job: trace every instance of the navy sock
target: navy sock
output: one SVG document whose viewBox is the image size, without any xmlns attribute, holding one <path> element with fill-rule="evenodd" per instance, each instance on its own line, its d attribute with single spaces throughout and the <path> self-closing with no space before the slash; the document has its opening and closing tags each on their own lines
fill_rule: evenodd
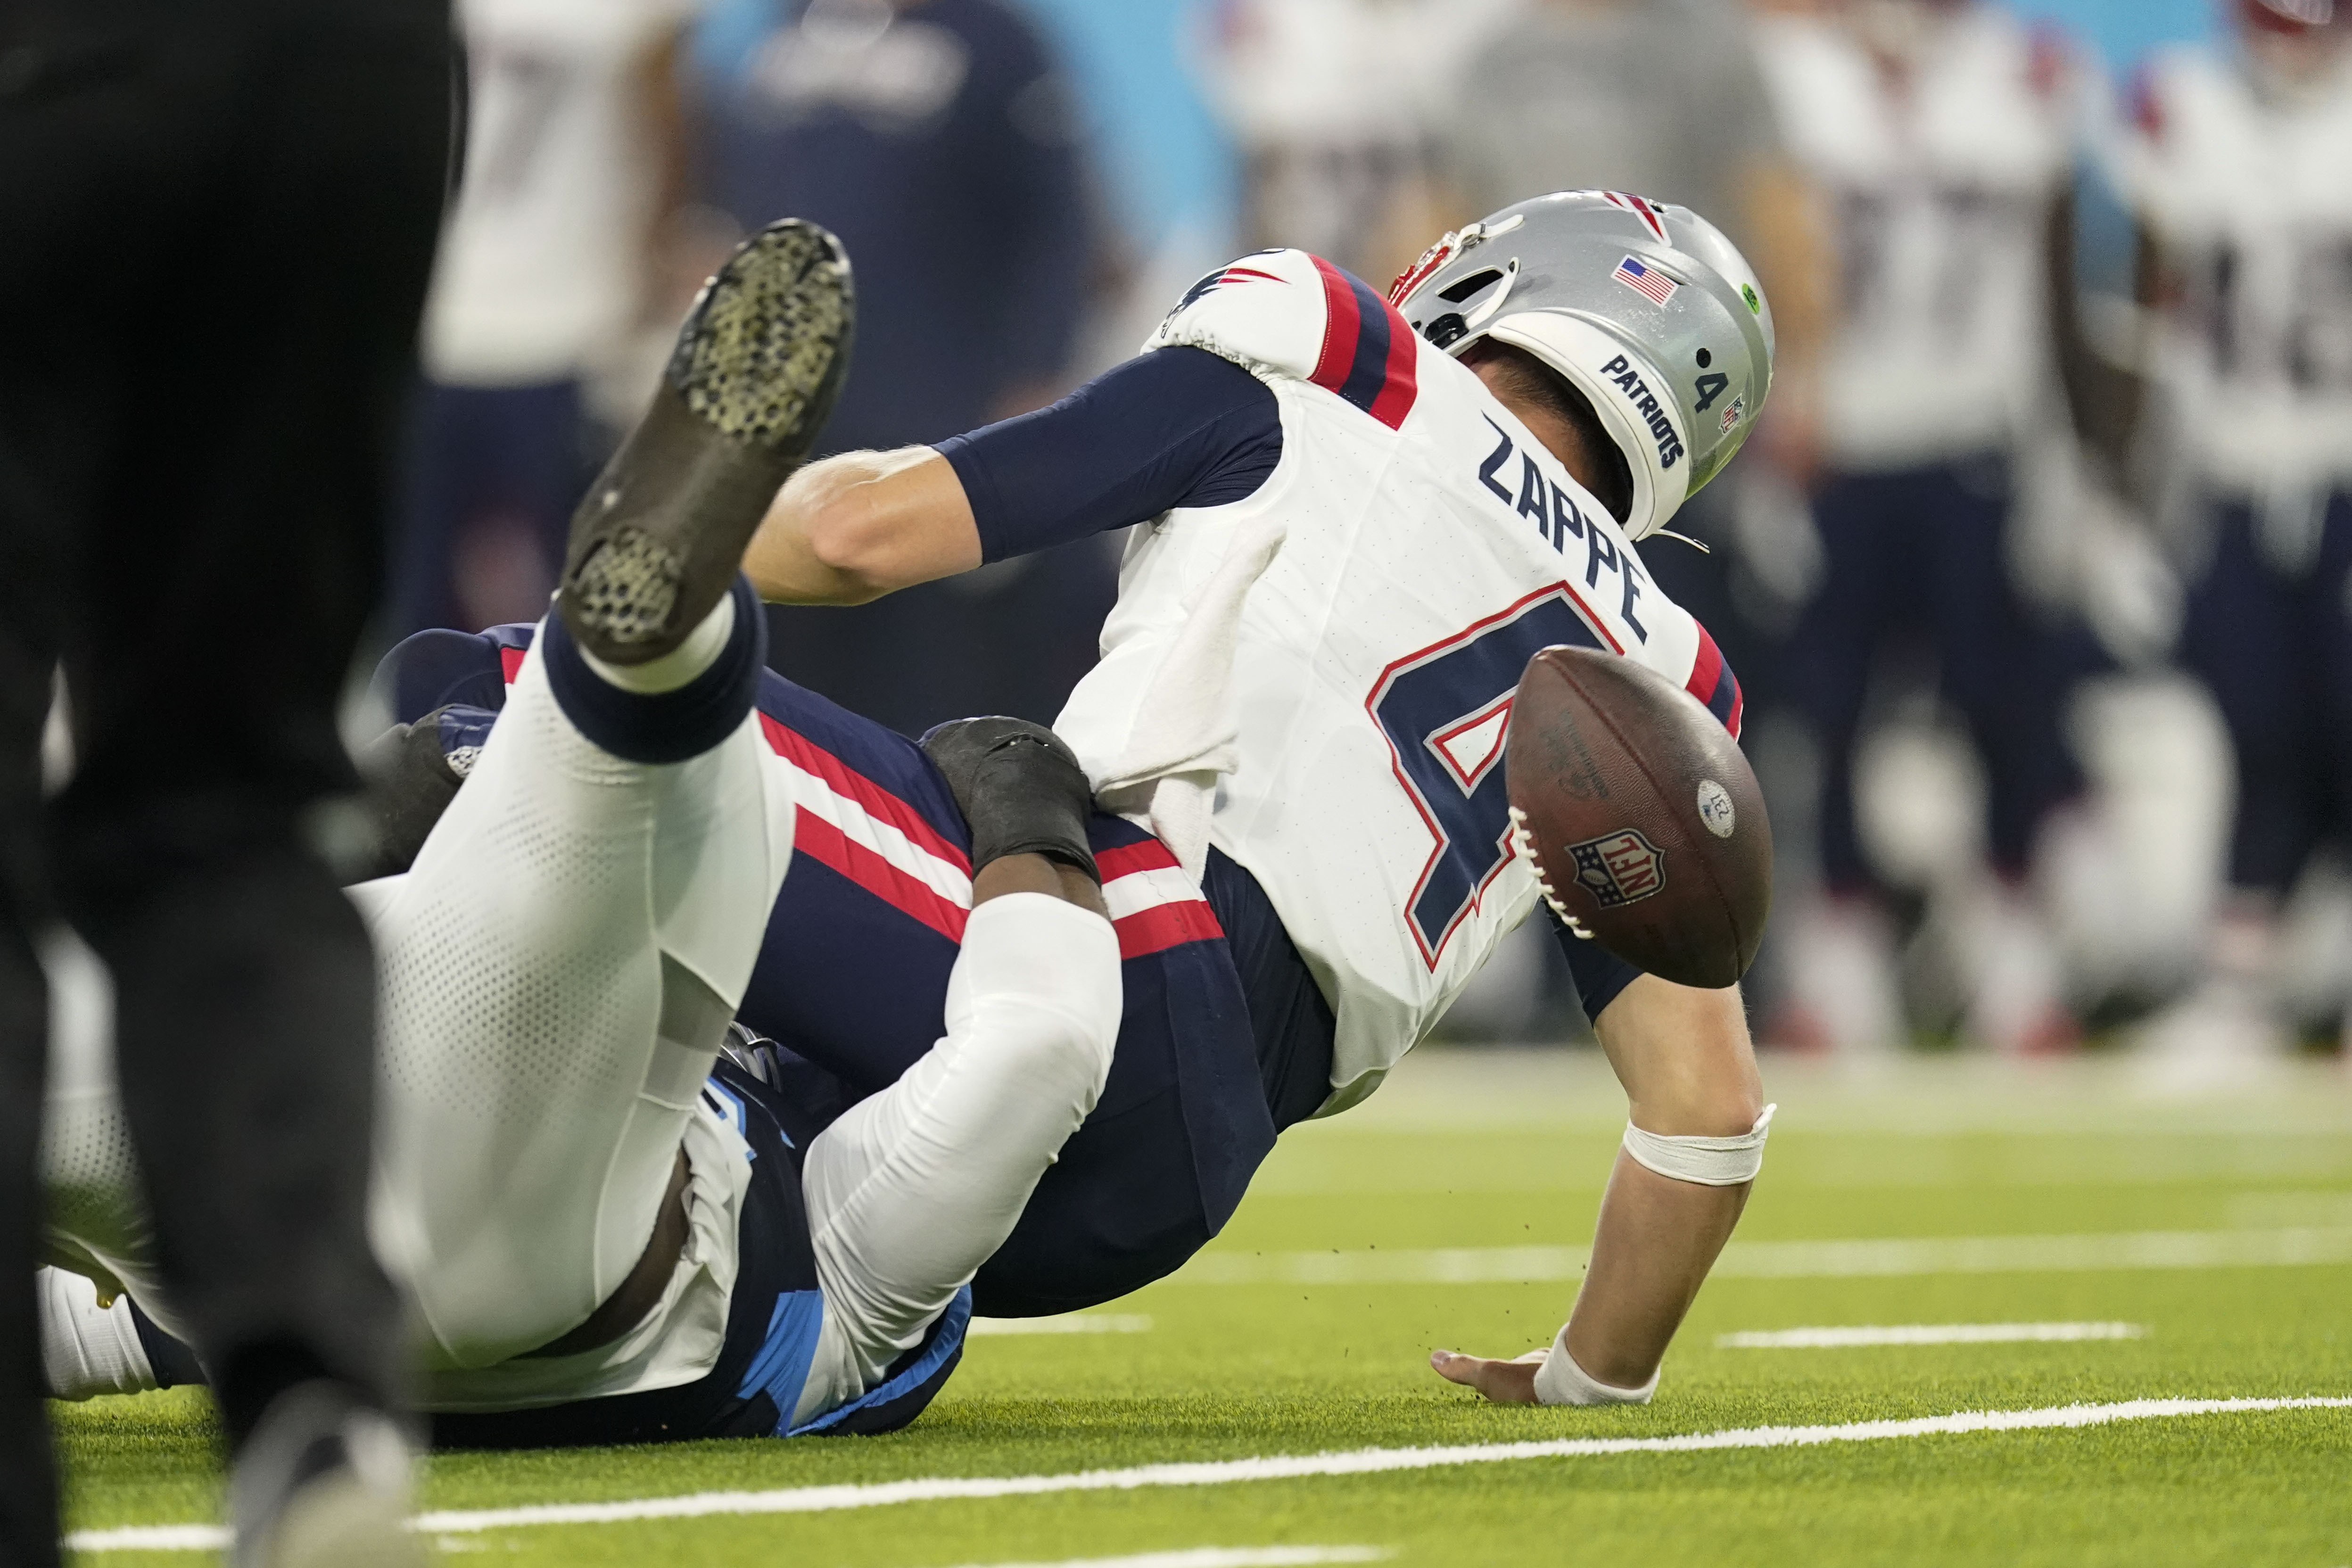
<svg viewBox="0 0 2352 1568">
<path fill-rule="evenodd" d="M 727 646 L 712 667 L 677 690 L 650 694 L 626 691 L 604 679 L 589 667 L 558 614 L 547 616 L 539 644 L 553 693 L 566 716 L 593 744 L 625 760 L 644 763 L 676 763 L 709 751 L 732 733 L 753 706 L 766 652 L 766 627 L 762 607 L 747 579 L 739 574 L 733 588 L 735 623 Z"/>
</svg>

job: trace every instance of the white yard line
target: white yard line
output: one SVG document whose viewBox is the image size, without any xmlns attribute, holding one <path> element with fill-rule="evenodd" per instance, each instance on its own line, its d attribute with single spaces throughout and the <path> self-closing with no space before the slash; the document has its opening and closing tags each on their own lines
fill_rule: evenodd
<svg viewBox="0 0 2352 1568">
<path fill-rule="evenodd" d="M 1873 1326 L 1830 1326 L 1726 1333 L 1717 1337 L 1717 1347 L 1762 1349 L 1932 1345 L 2040 1342 L 2068 1342 L 2140 1339 L 2148 1332 L 2144 1326 L 2126 1322 L 2063 1322 Z"/>
<path fill-rule="evenodd" d="M 1351 1450 L 1042 1475 L 968 1478 L 950 1477 L 758 1491 L 729 1491 L 602 1502 L 551 1504 L 427 1513 L 412 1521 L 422 1531 L 446 1535 L 533 1526 L 614 1523 L 654 1520 L 824 1512 L 913 1503 L 1347 1476 L 1543 1459 L 1788 1447 L 1966 1434 L 2079 1428 L 2134 1420 L 2314 1409 L 2352 1409 L 2352 1397 L 2315 1396 L 2296 1398 L 2154 1399 L 1808 1426 L 1754 1427 L 1646 1438 L 1574 1438 L 1501 1444 Z M 170 1525 L 76 1531 L 66 1537 L 66 1547 L 78 1552 L 207 1550 L 225 1545 L 225 1532 L 213 1526 Z"/>
<path fill-rule="evenodd" d="M 1074 1313 L 1045 1317 L 1005 1319 L 974 1317 L 969 1323 L 968 1333 L 973 1336 L 992 1336 L 1131 1333 L 1150 1332 L 1154 1323 L 1150 1315 Z"/>
<path fill-rule="evenodd" d="M 1112 1557 L 1004 1564 L 967 1564 L 963 1568 L 1291 1568 L 1295 1565 L 1372 1563 L 1393 1555 L 1391 1550 L 1362 1546 L 1278 1546 L 1237 1548 L 1203 1548 Z"/>
<path fill-rule="evenodd" d="M 2296 1227 L 2267 1230 L 2137 1232 L 2105 1234 L 1805 1241 L 1732 1242 L 1711 1271 L 1710 1279 L 1801 1279 L 2308 1266 L 2352 1263 L 2352 1227 Z M 1272 1253 L 1217 1252 L 1200 1255 L 1171 1278 L 1171 1283 L 1193 1285 L 1529 1282 L 1576 1279 L 1589 1256 L 1585 1249 L 1560 1246 Z"/>
</svg>

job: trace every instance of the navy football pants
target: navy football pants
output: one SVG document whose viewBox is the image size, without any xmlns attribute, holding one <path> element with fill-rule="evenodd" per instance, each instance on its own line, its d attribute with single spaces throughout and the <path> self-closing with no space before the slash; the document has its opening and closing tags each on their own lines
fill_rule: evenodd
<svg viewBox="0 0 2352 1568">
<path fill-rule="evenodd" d="M 1282 1127 L 1311 1114 L 1328 1094 L 1332 1016 L 1255 882 L 1230 862 L 1213 856 L 1203 897 L 1158 841 L 1124 820 L 1097 813 L 1089 830 L 1122 950 L 1125 1014 L 1108 1080 L 1098 1105 L 1039 1184 L 1017 1228 L 975 1280 L 975 1310 L 989 1316 L 1042 1315 L 1097 1305 L 1166 1275 L 1220 1230 Z M 946 784 L 916 742 L 768 671 L 756 705 L 773 764 L 793 770 L 795 849 L 738 1016 L 863 1097 L 896 1081 L 940 1037 L 946 988 L 968 904 L 969 835 Z M 452 702 L 495 711 L 532 632 L 529 626 L 499 626 L 478 636 L 428 631 L 389 655 L 378 678 L 384 699 L 403 721 Z"/>
<path fill-rule="evenodd" d="M 1833 477 L 1819 491 L 1813 510 L 1825 556 L 1826 576 L 1794 632 L 1787 665 L 1790 694 L 1809 721 L 1821 750 L 1820 850 L 1824 883 L 1837 892 L 1870 889 L 1877 881 L 1857 840 L 1853 769 L 1873 677 L 1889 657 L 1914 651 L 1933 656 L 1943 694 L 1963 716 L 1981 759 L 1988 785 L 1988 839 L 1993 865 L 2009 876 L 2025 871 L 2038 825 L 2049 810 L 2081 786 L 2060 728 L 2068 663 L 2063 638 L 2036 621 L 2013 587 L 2006 554 L 2007 478 L 1999 460 L 1985 458 L 1926 468 Z"/>
<path fill-rule="evenodd" d="M 2337 493 L 2326 503 L 2318 546 L 2309 561 L 2289 565 L 2265 557 L 2252 509 L 2242 503 L 2216 507 L 2210 563 L 2190 596 L 2179 649 L 2184 663 L 2208 684 L 2226 721 L 2237 766 L 2238 792 L 2229 868 L 2233 886 L 2284 895 L 2322 838 L 2352 829 L 2352 495 Z"/>
</svg>

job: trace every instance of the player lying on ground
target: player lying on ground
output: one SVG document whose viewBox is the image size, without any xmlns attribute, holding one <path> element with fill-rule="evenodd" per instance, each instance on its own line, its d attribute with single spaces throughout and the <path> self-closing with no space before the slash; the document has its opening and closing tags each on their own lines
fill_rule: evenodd
<svg viewBox="0 0 2352 1568">
<path fill-rule="evenodd" d="M 772 1052 L 721 1051 L 793 848 L 795 806 L 763 758 L 754 703 L 765 622 L 734 565 L 775 488 L 806 451 L 838 384 L 849 332 L 847 272 L 829 235 L 787 223 L 753 240 L 705 291 L 657 402 L 582 511 L 559 606 L 517 668 L 499 721 L 407 872 L 354 889 L 381 954 L 381 1093 L 374 1228 L 388 1262 L 412 1289 L 437 1439 L 477 1446 L 886 1429 L 913 1418 L 955 1365 L 969 1312 L 969 1281 L 1101 1090 L 1121 1009 L 1116 949 L 1082 833 L 1088 791 L 1073 761 L 1034 727 L 964 725 L 933 742 L 975 830 L 970 915 L 929 1047 L 898 1081 L 830 1120 L 791 1092 Z M 131 1293 L 104 1307 L 86 1278 L 49 1270 L 51 1383 L 63 1394 L 116 1391 L 160 1381 L 168 1326 L 120 1110 L 103 1087 L 65 1073 L 52 1111 L 47 1173 L 59 1247 Z"/>
<path fill-rule="evenodd" d="M 1171 1272 L 1221 1228 L 1281 1127 L 1355 1103 L 1436 1021 L 1498 942 L 1538 906 L 1534 874 L 1511 855 L 1500 758 L 1503 705 L 1533 651 L 1559 642 L 1620 650 L 1686 686 L 1737 732 L 1738 689 L 1702 628 L 1654 590 L 1633 547 L 1736 451 L 1769 384 L 1769 320 L 1747 264 L 1696 215 L 1630 197 L 1576 193 L 1522 205 L 1446 243 L 1397 290 L 1412 321 L 1328 265 L 1294 251 L 1249 258 L 1195 286 L 1141 354 L 1051 409 L 929 448 L 817 463 L 783 490 L 746 564 L 773 599 L 847 602 L 1085 534 L 1138 522 L 1100 666 L 1060 720 L 1108 805 L 1087 826 L 1123 959 L 1124 1017 L 1104 1094 L 973 1284 L 978 1310 L 1006 1316 L 1067 1310 L 1109 1300 Z M 890 1086 L 930 1048 L 969 913 L 971 839 L 950 791 L 917 745 L 772 674 L 759 691 L 763 764 L 797 805 L 796 847 L 740 1016 L 862 1096 Z M 1736 1219 L 1764 1142 L 1760 1092 L 1737 993 L 1679 988 L 1570 941 L 1580 993 L 1632 1102 L 1628 1139 L 1604 1200 L 1591 1272 L 1551 1367 L 1447 1358 L 1440 1368 L 1503 1398 L 1646 1398 L 1664 1348 Z M 520 626 L 474 637 L 424 633 L 386 660 L 385 690 L 425 743 L 462 760 L 488 730 L 532 635 Z"/>
</svg>

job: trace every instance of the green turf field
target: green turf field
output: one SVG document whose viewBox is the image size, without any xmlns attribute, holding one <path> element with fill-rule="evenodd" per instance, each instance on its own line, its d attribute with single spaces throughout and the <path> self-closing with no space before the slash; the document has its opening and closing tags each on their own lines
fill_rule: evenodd
<svg viewBox="0 0 2352 1568">
<path fill-rule="evenodd" d="M 1674 1348 L 1652 1407 L 1602 1412 L 1489 1408 L 1426 1371 L 1433 1344 L 1507 1355 L 1548 1340 L 1567 1308 L 1622 1106 L 1591 1055 L 1426 1051 L 1411 1059 L 1369 1106 L 1288 1136 L 1223 1239 L 1176 1278 L 1094 1314 L 1088 1331 L 979 1336 L 948 1392 L 911 1430 L 888 1437 L 434 1459 L 422 1500 L 450 1563 L 960 1565 L 1133 1559 L 1186 1568 L 1318 1562 L 1688 1563 L 2352 1563 L 2352 1407 L 2241 1410 L 1974 1432 L 1842 1432 L 1818 1444 L 1739 1436 L 1717 1447 L 1496 1457 L 1494 1444 L 1735 1432 L 2145 1401 L 2352 1397 L 2352 1077 L 2325 1065 L 2227 1090 L 2150 1092 L 2128 1064 L 2083 1063 L 2041 1072 L 1933 1060 L 1859 1078 L 1767 1064 L 1767 1088 L 1781 1107 L 1764 1173 L 1738 1237 Z M 209 1418 L 200 1399 L 173 1394 L 60 1407 L 71 1526 L 87 1533 L 217 1519 Z M 1129 1486 L 897 1500 L 853 1487 L 944 1478 L 1051 1478 L 1135 1467 L 1443 1445 L 1451 1464 L 1265 1479 L 1230 1464 Z M 2021 1325 L 2093 1338 L 1830 1347 L 1725 1345 L 1722 1336 L 1807 1328 Z M 484 1527 L 479 1510 L 610 1501 L 620 1519 Z M 77 1559 L 111 1568 L 208 1562 L 202 1552 L 110 1548 Z M 698 1493 L 777 1493 L 820 1487 L 826 1494 L 704 1500 L 700 1517 L 676 1517 L 675 1500 Z"/>
</svg>

